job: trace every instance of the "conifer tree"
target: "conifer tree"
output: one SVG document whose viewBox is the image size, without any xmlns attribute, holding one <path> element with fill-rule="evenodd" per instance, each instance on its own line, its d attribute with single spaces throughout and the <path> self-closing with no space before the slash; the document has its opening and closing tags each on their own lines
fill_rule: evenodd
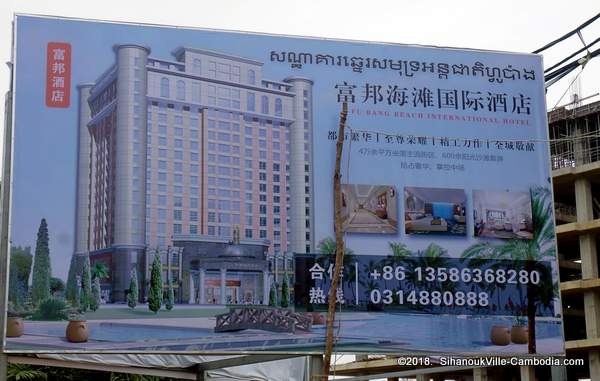
<svg viewBox="0 0 600 381">
<path fill-rule="evenodd" d="M 271 285 L 270 291 L 269 294 L 269 306 L 277 307 L 277 288 L 274 282 Z"/>
<path fill-rule="evenodd" d="M 159 251 L 156 248 L 154 259 L 151 268 L 150 289 L 148 299 L 148 306 L 150 310 L 156 313 L 159 311 L 163 302 L 163 292 L 162 269 L 162 265 Z"/>
<path fill-rule="evenodd" d="M 95 277 L 92 283 L 92 296 L 90 306 L 91 311 L 95 311 L 100 307 L 101 303 L 101 290 L 100 281 L 99 277 Z"/>
<path fill-rule="evenodd" d="M 32 302 L 37 305 L 42 301 L 50 297 L 50 289 L 51 267 L 49 253 L 49 244 L 48 227 L 45 219 L 43 218 L 38 229 L 35 252 L 34 261 L 32 283 Z"/>
<path fill-rule="evenodd" d="M 281 291 L 281 307 L 286 308 L 290 307 L 289 306 L 290 301 L 289 282 L 287 274 L 284 274 Z"/>
<path fill-rule="evenodd" d="M 127 298 L 127 303 L 130 308 L 135 308 L 137 304 L 139 297 L 139 290 L 138 283 L 137 272 L 135 268 L 133 268 L 130 273 L 130 277 L 129 292 Z"/>
<path fill-rule="evenodd" d="M 71 304 L 76 305 L 78 302 L 78 296 L 77 273 L 77 259 L 75 255 L 71 255 L 71 259 L 68 274 L 66 288 L 66 298 Z"/>
<path fill-rule="evenodd" d="M 81 280 L 81 290 L 79 302 L 79 306 L 82 311 L 85 311 L 89 308 L 93 307 L 93 300 L 91 286 L 91 275 L 89 255 L 85 255 L 83 262 Z"/>
<path fill-rule="evenodd" d="M 171 280 L 168 281 L 167 295 L 167 299 L 165 305 L 166 309 L 170 311 L 171 310 L 173 309 L 174 303 L 174 290 L 173 285 Z"/>
</svg>

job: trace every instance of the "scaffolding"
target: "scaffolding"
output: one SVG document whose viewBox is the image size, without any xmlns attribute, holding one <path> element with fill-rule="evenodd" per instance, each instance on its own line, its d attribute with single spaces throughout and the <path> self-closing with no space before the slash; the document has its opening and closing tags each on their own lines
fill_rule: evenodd
<svg viewBox="0 0 600 381">
<path fill-rule="evenodd" d="M 600 100 L 589 104 L 570 109 L 566 107 L 561 107 L 548 113 L 549 133 L 550 141 L 551 163 L 553 170 L 578 166 L 600 161 Z"/>
</svg>

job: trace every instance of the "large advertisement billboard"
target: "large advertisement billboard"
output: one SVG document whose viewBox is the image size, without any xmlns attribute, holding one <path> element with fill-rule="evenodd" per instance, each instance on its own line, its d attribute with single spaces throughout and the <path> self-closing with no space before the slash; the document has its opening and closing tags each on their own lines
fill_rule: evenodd
<svg viewBox="0 0 600 381">
<path fill-rule="evenodd" d="M 9 315 L 23 318 L 6 337 L 7 351 L 321 352 L 324 347 L 324 320 L 335 249 L 333 226 L 333 172 L 340 105 L 347 102 L 349 111 L 342 164 L 342 216 L 346 252 L 338 299 L 337 349 L 344 352 L 564 354 L 552 204 L 542 62 L 538 55 L 319 39 L 28 16 L 15 17 L 14 96 Z"/>
</svg>

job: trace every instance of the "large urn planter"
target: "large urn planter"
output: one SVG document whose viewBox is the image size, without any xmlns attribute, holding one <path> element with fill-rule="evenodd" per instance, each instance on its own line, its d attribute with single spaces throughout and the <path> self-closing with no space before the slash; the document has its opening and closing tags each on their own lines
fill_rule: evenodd
<svg viewBox="0 0 600 381">
<path fill-rule="evenodd" d="M 528 342 L 528 329 L 526 326 L 522 325 L 514 325 L 511 329 L 510 338 L 511 336 L 511 341 L 516 344 L 527 344 Z"/>
<path fill-rule="evenodd" d="M 19 317 L 8 317 L 7 319 L 6 332 L 6 336 L 9 337 L 19 337 L 23 335 L 24 331 L 24 325 L 23 318 Z"/>
<path fill-rule="evenodd" d="M 87 342 L 89 335 L 89 331 L 86 320 L 70 320 L 67 326 L 66 331 L 66 337 L 69 342 L 78 343 Z"/>
<path fill-rule="evenodd" d="M 315 325 L 323 325 L 326 323 L 325 316 L 320 313 L 316 312 L 312 312 L 312 324 Z"/>
<path fill-rule="evenodd" d="M 507 326 L 499 325 L 495 325 L 491 327 L 491 332 L 490 336 L 491 340 L 494 345 L 503 346 L 510 344 L 511 338 L 511 330 Z"/>
</svg>

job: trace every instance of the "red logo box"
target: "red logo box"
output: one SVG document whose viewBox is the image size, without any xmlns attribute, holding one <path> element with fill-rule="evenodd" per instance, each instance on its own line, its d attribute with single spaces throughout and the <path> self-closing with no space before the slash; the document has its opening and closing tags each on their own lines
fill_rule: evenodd
<svg viewBox="0 0 600 381">
<path fill-rule="evenodd" d="M 49 42 L 47 46 L 46 90 L 46 106 L 56 108 L 65 108 L 69 107 L 70 103 L 71 73 L 71 46 L 69 43 L 57 42 Z"/>
</svg>

